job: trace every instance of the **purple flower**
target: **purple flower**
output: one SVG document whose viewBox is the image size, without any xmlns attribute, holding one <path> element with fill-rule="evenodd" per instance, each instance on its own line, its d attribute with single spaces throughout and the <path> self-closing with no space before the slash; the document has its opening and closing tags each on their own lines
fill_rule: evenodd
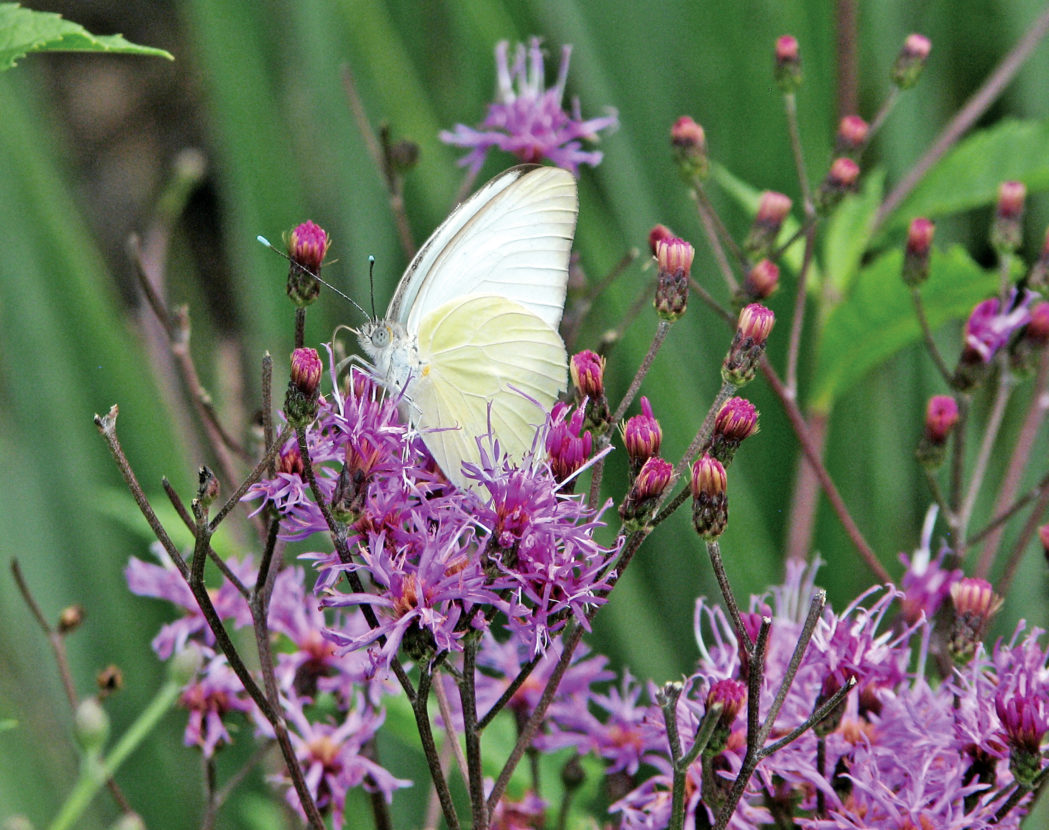
<svg viewBox="0 0 1049 830">
<path fill-rule="evenodd" d="M 964 337 L 965 351 L 986 363 L 990 362 L 995 353 L 1007 343 L 1014 333 L 1030 321 L 1029 305 L 1036 295 L 1025 289 L 1021 295 L 1015 288 L 1011 291 L 1005 310 L 1001 311 L 1001 301 L 996 297 L 985 300 L 975 306 L 965 326 Z"/>
<path fill-rule="evenodd" d="M 509 59 L 509 43 L 503 40 L 496 47 L 498 99 L 489 105 L 488 113 L 478 130 L 458 123 L 453 131 L 442 131 L 439 137 L 444 143 L 471 149 L 459 162 L 475 174 L 481 169 L 490 148 L 495 147 L 518 156 L 524 162 L 537 162 L 544 158 L 576 174 L 580 164 L 598 165 L 602 158 L 602 152 L 582 150 L 582 140 L 595 141 L 599 130 L 619 126 L 615 110 L 609 110 L 607 116 L 586 120 L 582 118 L 578 100 L 573 100 L 571 114 L 562 109 L 571 46 L 564 46 L 557 81 L 553 87 L 544 87 L 544 61 L 539 38 L 532 38 L 527 48 L 521 43 L 516 47 L 512 66 Z"/>
<path fill-rule="evenodd" d="M 311 721 L 304 711 L 302 701 L 293 697 L 281 701 L 289 724 L 289 736 L 305 775 L 306 785 L 321 812 L 331 813 L 334 829 L 341 830 L 345 820 L 346 795 L 349 790 L 361 786 L 368 792 L 381 793 L 388 804 L 392 799 L 394 790 L 412 785 L 410 781 L 399 779 L 369 758 L 364 751 L 384 721 L 384 715 L 363 706 L 360 701 L 344 715 L 341 723 Z M 294 788 L 289 785 L 286 798 L 291 807 L 301 812 L 301 806 Z M 260 726 L 260 732 L 270 738 L 275 736 L 264 721 Z"/>
<path fill-rule="evenodd" d="M 246 712 L 252 710 L 254 705 L 244 690 L 242 684 L 228 664 L 224 656 L 211 653 L 207 664 L 197 678 L 185 686 L 179 697 L 179 705 L 190 712 L 183 738 L 185 746 L 200 746 L 205 758 L 211 758 L 220 745 L 233 743 L 223 719 L 226 714 L 232 711 Z"/>
<path fill-rule="evenodd" d="M 162 565 L 154 565 L 132 557 L 125 572 L 129 588 L 135 594 L 167 600 L 184 609 L 186 615 L 175 622 L 165 625 L 153 641 L 152 646 L 157 656 L 164 660 L 183 649 L 191 638 L 199 637 L 205 646 L 214 646 L 214 638 L 187 583 L 161 548 L 157 544 L 152 550 L 161 561 Z M 237 627 L 250 624 L 251 617 L 247 602 L 234 585 L 224 580 L 221 586 L 210 593 L 216 612 L 221 619 L 231 621 Z M 225 563 L 244 585 L 254 584 L 255 567 L 250 557 L 243 560 L 230 559 Z"/>
</svg>

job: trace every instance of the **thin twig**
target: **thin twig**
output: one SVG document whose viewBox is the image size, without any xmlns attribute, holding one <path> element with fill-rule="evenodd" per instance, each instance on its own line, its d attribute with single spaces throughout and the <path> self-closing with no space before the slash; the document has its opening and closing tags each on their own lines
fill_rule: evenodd
<svg viewBox="0 0 1049 830">
<path fill-rule="evenodd" d="M 942 130 L 932 145 L 893 190 L 879 208 L 871 229 L 872 237 L 886 220 L 915 188 L 928 172 L 946 153 L 978 120 L 1005 89 L 1049 30 L 1049 7 L 1047 7 L 1031 26 L 1027 28 L 1024 35 L 995 68 L 984 83 Z"/>
</svg>

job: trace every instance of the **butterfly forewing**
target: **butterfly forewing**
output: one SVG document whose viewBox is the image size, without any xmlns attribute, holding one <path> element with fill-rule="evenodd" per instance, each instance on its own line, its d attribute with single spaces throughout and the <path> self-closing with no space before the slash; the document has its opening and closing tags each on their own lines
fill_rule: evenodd
<svg viewBox="0 0 1049 830">
<path fill-rule="evenodd" d="M 471 294 L 495 294 L 518 302 L 556 329 L 563 310 L 567 280 L 567 267 L 578 210 L 575 180 L 566 170 L 550 167 L 523 166 L 512 169 L 492 180 L 453 212 L 424 245 L 408 269 L 390 305 L 387 317 L 405 324 L 408 331 L 417 331 L 425 314 L 449 300 Z"/>
</svg>

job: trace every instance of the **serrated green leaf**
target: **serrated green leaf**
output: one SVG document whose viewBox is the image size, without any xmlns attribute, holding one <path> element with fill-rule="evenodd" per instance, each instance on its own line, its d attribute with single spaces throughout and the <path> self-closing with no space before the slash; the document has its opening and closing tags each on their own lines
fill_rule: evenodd
<svg viewBox="0 0 1049 830">
<path fill-rule="evenodd" d="M 12 68 L 18 61 L 29 53 L 47 51 L 75 51 L 132 54 L 161 57 L 173 60 L 173 56 L 165 50 L 134 44 L 119 35 L 95 36 L 78 24 L 65 20 L 58 14 L 25 9 L 14 3 L 0 3 L 0 71 Z"/>
<path fill-rule="evenodd" d="M 859 267 L 870 240 L 875 217 L 883 196 L 885 175 L 883 170 L 876 170 L 863 178 L 860 191 L 843 200 L 826 222 L 823 238 L 823 269 L 838 295 L 847 293 L 859 272 Z"/>
<path fill-rule="evenodd" d="M 1011 120 L 973 134 L 964 140 L 931 169 L 919 185 L 894 213 L 885 229 L 897 229 L 906 225 L 915 216 L 934 218 L 956 213 L 994 202 L 1001 182 L 1009 180 L 1022 181 L 1031 192 L 1049 189 L 1049 122 L 1039 122 Z"/>
<path fill-rule="evenodd" d="M 828 315 L 820 341 L 815 385 L 812 396 L 813 406 L 817 411 L 827 411 L 836 400 L 875 367 L 920 339 L 922 335 L 914 310 L 910 291 L 901 280 L 902 251 L 894 250 L 882 256 L 862 270 L 851 297 Z M 982 269 L 961 246 L 954 246 L 945 252 L 934 251 L 931 277 L 921 288 L 924 307 L 932 329 L 967 315 L 975 303 L 994 293 L 998 284 L 998 273 Z"/>
</svg>

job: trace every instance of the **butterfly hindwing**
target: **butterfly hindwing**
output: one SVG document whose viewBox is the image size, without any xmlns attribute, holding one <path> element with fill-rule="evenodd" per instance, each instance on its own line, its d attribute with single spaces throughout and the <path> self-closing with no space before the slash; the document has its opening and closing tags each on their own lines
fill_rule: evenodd
<svg viewBox="0 0 1049 830">
<path fill-rule="evenodd" d="M 504 452 L 519 459 L 531 448 L 535 434 L 566 381 L 566 351 L 558 334 L 550 325 L 523 306 L 500 295 L 476 295 L 452 299 L 429 313 L 421 320 L 418 339 L 421 372 L 408 387 L 413 422 L 420 429 L 429 450 L 450 480 L 462 488 L 466 483 L 461 470 L 462 461 L 479 462 L 476 437 L 489 434 L 489 423 Z"/>
</svg>

